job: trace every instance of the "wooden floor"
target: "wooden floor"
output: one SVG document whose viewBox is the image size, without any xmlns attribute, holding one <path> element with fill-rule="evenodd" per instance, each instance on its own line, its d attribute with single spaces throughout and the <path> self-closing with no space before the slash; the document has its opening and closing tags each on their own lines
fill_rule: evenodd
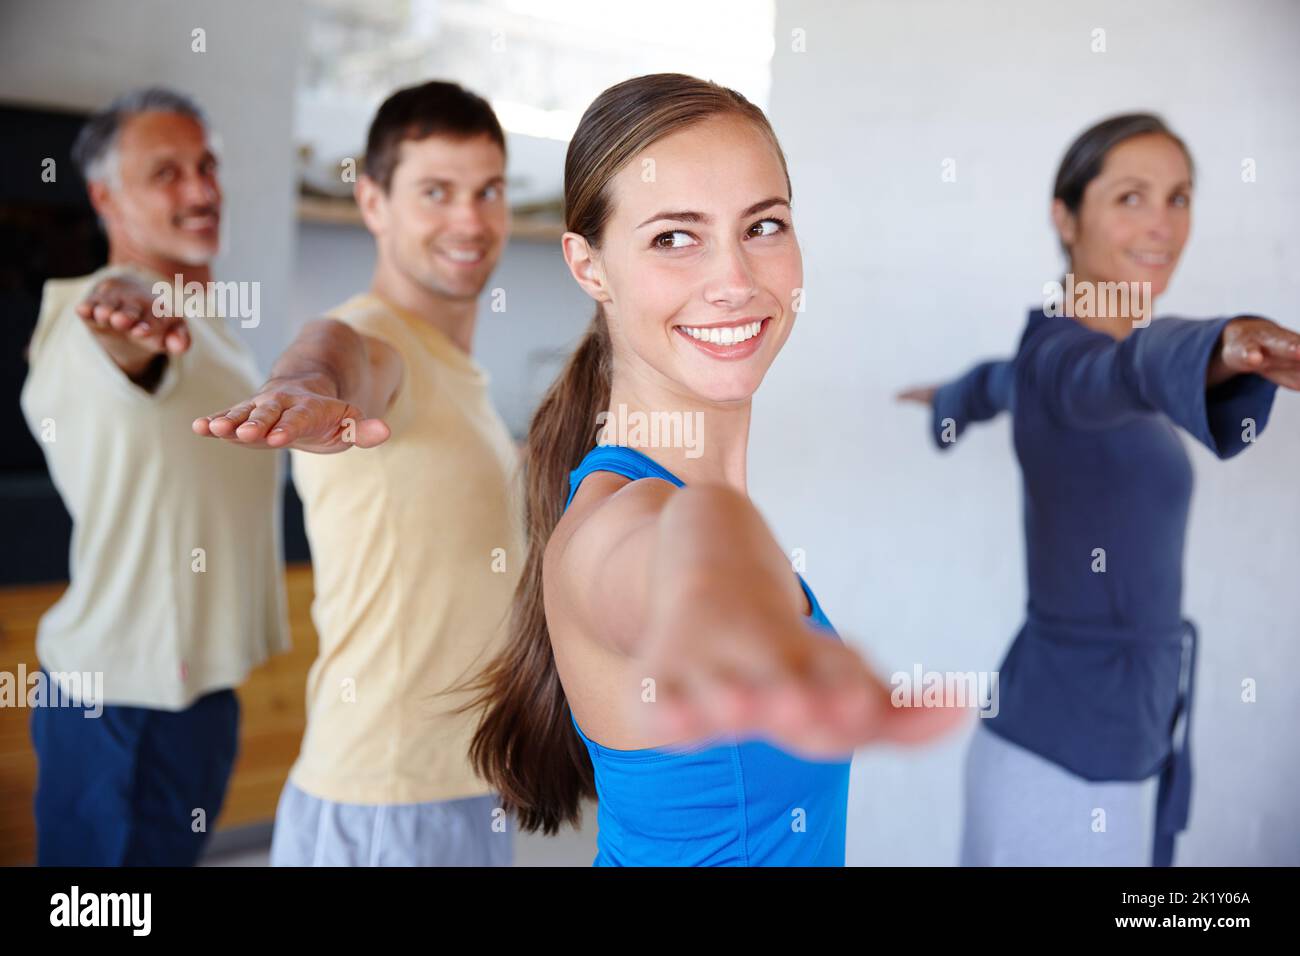
<svg viewBox="0 0 1300 956">
<path fill-rule="evenodd" d="M 317 638 L 310 620 L 312 582 L 310 565 L 291 565 L 285 573 L 294 649 L 263 664 L 238 690 L 241 706 L 240 752 L 222 813 L 215 827 L 219 829 L 272 820 L 282 785 L 297 754 L 305 724 L 304 699 L 307 672 L 316 654 Z M 34 863 L 35 841 L 32 807 L 36 768 L 29 735 L 30 710 L 25 707 L 0 707 L 0 866 Z M 39 667 L 34 649 L 37 623 L 44 611 L 56 601 L 66 585 L 58 584 L 0 589 L 0 671 L 15 675 L 22 663 L 30 674 Z"/>
</svg>

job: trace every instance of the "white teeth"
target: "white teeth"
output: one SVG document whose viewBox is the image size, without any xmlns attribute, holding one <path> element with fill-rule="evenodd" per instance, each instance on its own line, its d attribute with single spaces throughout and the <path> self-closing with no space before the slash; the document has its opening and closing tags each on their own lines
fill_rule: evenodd
<svg viewBox="0 0 1300 956">
<path fill-rule="evenodd" d="M 1129 252 L 1130 256 L 1142 264 L 1156 266 L 1162 266 L 1168 264 L 1170 256 L 1166 253 L 1149 253 Z"/>
<path fill-rule="evenodd" d="M 479 261 L 482 257 L 482 253 L 474 250 L 462 250 L 448 249 L 443 252 L 454 261 L 461 262 L 470 263 Z"/>
<path fill-rule="evenodd" d="M 692 337 L 698 340 L 718 345 L 732 345 L 742 343 L 758 334 L 762 326 L 762 319 L 745 325 L 733 327 L 713 327 L 709 328 L 681 326 L 683 330 Z"/>
</svg>

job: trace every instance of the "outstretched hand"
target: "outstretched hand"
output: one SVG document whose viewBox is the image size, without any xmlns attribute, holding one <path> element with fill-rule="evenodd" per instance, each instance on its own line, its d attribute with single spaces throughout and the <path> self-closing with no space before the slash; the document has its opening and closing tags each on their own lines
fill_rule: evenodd
<svg viewBox="0 0 1300 956">
<path fill-rule="evenodd" d="M 933 405 L 938 386 L 915 386 L 902 390 L 896 394 L 896 400 L 902 402 L 912 402 L 929 406 Z"/>
<path fill-rule="evenodd" d="M 1237 374 L 1254 373 L 1287 389 L 1300 390 L 1300 335 L 1267 319 L 1255 317 L 1242 317 L 1231 320 L 1224 326 L 1219 348 L 1207 371 L 1207 384 L 1218 384 Z"/>
<path fill-rule="evenodd" d="M 141 280 L 128 276 L 113 276 L 100 281 L 75 308 L 77 314 L 116 358 L 130 359 L 165 354 L 178 355 L 190 348 L 191 338 L 184 319 L 169 314 L 155 315 L 153 290 Z"/>
<path fill-rule="evenodd" d="M 656 696 L 653 706 L 641 706 L 643 725 L 675 739 L 701 740 L 723 732 L 759 737 L 812 759 L 836 757 L 873 743 L 920 745 L 944 736 L 967 721 L 966 708 L 954 706 L 928 707 L 897 705 L 890 690 L 851 647 L 805 626 L 800 633 L 766 647 L 744 640 L 693 640 L 687 635 L 660 643 L 646 659 L 646 673 L 656 675 Z"/>
<path fill-rule="evenodd" d="M 191 427 L 199 436 L 219 438 L 248 447 L 275 448 L 289 447 L 316 453 L 329 454 L 344 451 L 353 446 L 368 448 L 382 444 L 391 435 L 388 426 L 380 419 L 367 417 L 354 405 L 293 382 L 269 383 L 258 395 L 223 412 L 196 419 Z"/>
</svg>

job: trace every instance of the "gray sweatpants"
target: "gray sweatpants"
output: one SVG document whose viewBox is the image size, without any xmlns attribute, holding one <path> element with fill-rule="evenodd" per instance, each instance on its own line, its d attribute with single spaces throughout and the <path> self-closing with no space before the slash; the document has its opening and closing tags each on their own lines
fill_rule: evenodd
<svg viewBox="0 0 1300 956">
<path fill-rule="evenodd" d="M 272 866 L 511 866 L 513 861 L 513 821 L 497 812 L 501 802 L 494 795 L 415 804 L 365 805 L 339 803 L 318 798 L 287 782 L 280 797 L 274 827 L 270 860 Z"/>
<path fill-rule="evenodd" d="M 965 814 L 961 856 L 962 866 L 1151 866 L 1152 860 L 1156 776 L 1137 782 L 1089 782 L 1046 759 L 995 734 L 978 721 L 967 754 L 965 769 Z"/>
</svg>

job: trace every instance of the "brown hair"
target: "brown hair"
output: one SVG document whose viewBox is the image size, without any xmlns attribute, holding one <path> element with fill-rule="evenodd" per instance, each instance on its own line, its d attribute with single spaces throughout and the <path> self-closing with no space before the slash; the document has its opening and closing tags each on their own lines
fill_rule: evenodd
<svg viewBox="0 0 1300 956">
<path fill-rule="evenodd" d="M 496 115 L 487 101 L 455 83 L 442 81 L 430 81 L 423 84 L 397 90 L 381 104 L 369 128 L 364 164 L 365 173 L 388 194 L 399 158 L 401 142 L 421 139 L 436 135 L 462 140 L 486 135 L 506 153 L 506 140 Z"/>
<path fill-rule="evenodd" d="M 557 672 L 544 610 L 542 562 L 547 542 L 565 509 L 569 474 L 594 445 L 596 417 L 609 406 L 611 383 L 611 343 L 603 309 L 598 305 L 594 319 L 565 367 L 542 400 L 530 425 L 524 462 L 527 556 L 513 601 L 507 645 L 471 686 L 479 694 L 466 708 L 485 707 L 469 752 L 475 770 L 501 794 L 505 809 L 514 814 L 523 831 L 555 834 L 563 823 L 579 824 L 582 799 L 596 797 L 593 769 L 585 747 L 572 726 L 569 707 Z M 624 81 L 602 92 L 584 114 L 567 150 L 564 187 L 566 228 L 597 248 L 611 211 L 609 182 L 637 154 L 665 136 L 721 114 L 745 118 L 770 139 L 785 170 L 785 157 L 763 112 L 734 90 L 682 74 L 652 74 Z"/>
</svg>

